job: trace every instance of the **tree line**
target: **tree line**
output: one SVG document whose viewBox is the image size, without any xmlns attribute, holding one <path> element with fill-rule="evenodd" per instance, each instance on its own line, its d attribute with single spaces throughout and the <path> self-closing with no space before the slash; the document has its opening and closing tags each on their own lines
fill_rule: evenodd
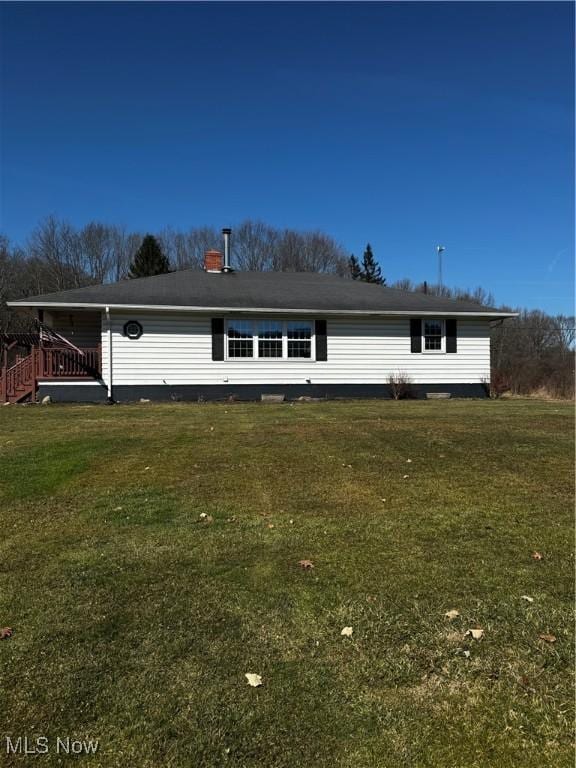
<svg viewBox="0 0 576 768">
<path fill-rule="evenodd" d="M 123 227 L 94 221 L 77 229 L 65 220 L 50 215 L 37 225 L 23 246 L 12 245 L 6 237 L 0 235 L 0 345 L 3 334 L 30 330 L 30 321 L 6 306 L 7 300 L 187 268 L 201 268 L 205 251 L 220 246 L 221 232 L 214 227 L 195 227 L 185 231 L 166 228 L 154 234 L 128 231 Z M 508 391 L 518 394 L 546 391 L 553 396 L 570 397 L 574 392 L 574 318 L 561 315 L 553 316 L 539 310 L 516 309 L 500 305 L 501 311 L 519 311 L 519 317 L 494 324 L 491 330 L 492 390 L 495 395 Z M 234 229 L 231 245 L 232 262 L 236 269 L 259 271 L 298 271 L 328 273 L 356 280 L 386 285 L 386 279 L 370 245 L 366 246 L 361 260 L 349 254 L 333 237 L 320 231 L 307 232 L 276 228 L 259 221 L 247 220 Z M 390 287 L 471 301 L 481 306 L 496 306 L 491 292 L 480 287 L 473 290 L 453 288 L 404 279 L 395 282 Z"/>
<path fill-rule="evenodd" d="M 202 268 L 205 250 L 221 247 L 222 235 L 218 228 L 203 226 L 183 231 L 168 227 L 154 234 L 130 231 L 123 227 L 94 221 L 78 229 L 65 220 L 50 215 L 35 227 L 23 245 L 12 245 L 6 236 L 0 235 L 0 334 L 23 328 L 27 322 L 6 307 L 5 301 L 95 284 L 109 283 L 128 278 L 190 268 Z M 231 244 L 231 257 L 236 268 L 242 270 L 304 271 L 330 273 L 346 276 L 348 272 L 348 254 L 334 238 L 320 231 L 305 232 L 276 228 L 259 221 L 247 220 L 235 228 Z"/>
</svg>

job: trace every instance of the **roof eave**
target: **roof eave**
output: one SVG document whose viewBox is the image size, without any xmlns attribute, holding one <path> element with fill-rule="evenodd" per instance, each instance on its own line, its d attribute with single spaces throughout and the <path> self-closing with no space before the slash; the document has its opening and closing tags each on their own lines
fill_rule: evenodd
<svg viewBox="0 0 576 768">
<path fill-rule="evenodd" d="M 6 305 L 15 308 L 66 308 L 103 310 L 107 308 L 111 310 L 128 310 L 171 311 L 205 313 L 296 314 L 368 316 L 436 316 L 441 315 L 461 317 L 508 318 L 517 317 L 519 313 L 475 310 L 469 311 L 447 310 L 434 309 L 430 310 L 421 310 L 416 308 L 409 310 L 355 310 L 339 309 L 303 308 L 247 308 L 217 306 L 213 307 L 177 305 L 139 304 L 124 304 L 81 302 L 9 301 Z"/>
</svg>

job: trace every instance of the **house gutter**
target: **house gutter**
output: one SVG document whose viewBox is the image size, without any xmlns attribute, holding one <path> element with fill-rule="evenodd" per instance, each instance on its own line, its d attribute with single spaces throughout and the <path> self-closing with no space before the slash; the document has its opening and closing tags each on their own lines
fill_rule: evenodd
<svg viewBox="0 0 576 768">
<path fill-rule="evenodd" d="M 113 404 L 112 371 L 113 371 L 112 360 L 112 351 L 113 347 L 112 340 L 112 324 L 111 320 L 110 307 L 106 305 L 105 310 L 107 325 L 107 334 L 108 356 L 108 369 L 107 392 L 107 400 L 108 404 Z"/>
<path fill-rule="evenodd" d="M 434 310 L 420 310 L 416 308 L 409 310 L 342 310 L 283 308 L 214 307 L 202 306 L 170 305 L 146 304 L 111 304 L 56 302 L 7 302 L 7 306 L 14 307 L 34 307 L 84 309 L 105 309 L 107 313 L 112 309 L 123 311 L 129 310 L 194 312 L 205 314 L 238 313 L 250 315 L 256 314 L 295 315 L 348 316 L 375 316 L 436 317 L 440 315 L 454 317 L 505 318 L 516 317 L 519 313 L 503 312 L 455 311 L 438 309 Z"/>
</svg>

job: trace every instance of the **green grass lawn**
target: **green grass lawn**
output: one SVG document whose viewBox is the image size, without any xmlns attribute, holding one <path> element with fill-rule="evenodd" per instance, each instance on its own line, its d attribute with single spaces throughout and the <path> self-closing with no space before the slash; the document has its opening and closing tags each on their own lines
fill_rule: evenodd
<svg viewBox="0 0 576 768">
<path fill-rule="evenodd" d="M 56 736 L 99 740 L 99 751 L 82 762 L 104 768 L 252 766 L 330 768 L 573 766 L 573 405 L 531 401 L 363 402 L 266 405 L 259 404 L 7 407 L 0 409 L 0 626 L 13 626 L 13 638 L 0 642 L 0 765 L 63 765 L 71 759 L 54 751 Z M 51 753 L 39 758 L 6 755 L 5 736 L 49 736 Z M 264 685 L 252 689 L 244 676 L 248 671 L 262 675 Z M 486 632 L 479 642 L 464 634 L 477 626 Z M 299 560 L 312 559 L 315 569 L 301 570 Z M 443 614 L 453 608 L 461 615 L 450 622 Z M 353 627 L 353 637 L 340 636 L 344 626 Z M 540 639 L 540 634 L 554 634 L 554 644 Z"/>
</svg>

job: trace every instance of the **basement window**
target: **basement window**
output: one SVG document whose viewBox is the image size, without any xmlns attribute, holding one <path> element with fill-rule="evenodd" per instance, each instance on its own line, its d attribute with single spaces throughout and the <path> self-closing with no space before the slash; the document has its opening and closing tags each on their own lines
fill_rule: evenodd
<svg viewBox="0 0 576 768">
<path fill-rule="evenodd" d="M 426 352 L 445 352 L 445 344 L 444 321 L 439 319 L 432 319 L 423 321 L 423 350 Z"/>
<path fill-rule="evenodd" d="M 314 355 L 314 321 L 304 320 L 282 320 L 278 319 L 260 320 L 228 319 L 227 324 L 227 359 L 233 360 L 237 359 L 284 360 L 312 360 Z"/>
</svg>

